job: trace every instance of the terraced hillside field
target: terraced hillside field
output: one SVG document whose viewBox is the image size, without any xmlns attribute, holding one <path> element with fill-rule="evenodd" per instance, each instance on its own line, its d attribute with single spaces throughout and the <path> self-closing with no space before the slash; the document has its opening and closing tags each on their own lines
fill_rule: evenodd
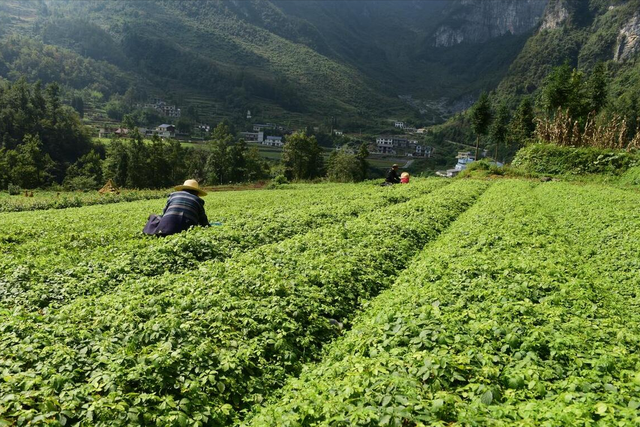
<svg viewBox="0 0 640 427">
<path fill-rule="evenodd" d="M 142 236 L 140 231 L 149 213 L 161 211 L 163 199 L 55 210 L 0 214 L 0 251 L 0 420 L 10 425 L 308 426 L 387 425 L 636 425 L 640 403 L 640 370 L 638 313 L 640 194 L 598 186 L 517 181 L 415 180 L 410 185 L 382 188 L 371 184 L 311 185 L 284 190 L 213 194 L 206 197 L 208 218 L 225 224 L 161 239 Z"/>
</svg>

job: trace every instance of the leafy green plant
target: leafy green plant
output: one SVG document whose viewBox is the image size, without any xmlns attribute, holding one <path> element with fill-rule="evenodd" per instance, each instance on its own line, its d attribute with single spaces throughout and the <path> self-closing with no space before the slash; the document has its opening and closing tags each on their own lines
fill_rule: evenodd
<svg viewBox="0 0 640 427">
<path fill-rule="evenodd" d="M 425 195 L 416 194 L 411 200 L 335 223 L 276 243 L 238 253 L 224 262 L 201 263 L 198 269 L 151 278 L 125 277 L 118 287 L 101 296 L 80 298 L 54 310 L 34 311 L 21 307 L 2 314 L 0 353 L 4 371 L 0 394 L 11 397 L 3 402 L 2 417 L 18 424 L 59 423 L 62 417 L 69 423 L 108 424 L 217 425 L 230 423 L 255 403 L 261 402 L 291 374 L 299 372 L 303 363 L 317 359 L 323 345 L 341 333 L 330 318 L 347 325 L 357 308 L 389 285 L 414 254 L 448 227 L 458 215 L 472 205 L 489 184 L 476 181 L 459 181 Z M 371 186 L 372 190 L 397 200 L 399 193 Z M 26 390 L 24 385 L 28 378 L 38 378 Z M 38 331 L 37 344 L 31 339 L 32 331 Z"/>
<path fill-rule="evenodd" d="M 280 394 L 262 408 L 256 407 L 244 426 L 409 425 L 633 425 L 637 423 L 640 392 L 637 369 L 640 365 L 637 282 L 635 246 L 640 233 L 636 211 L 640 196 L 612 188 L 559 183 L 534 184 L 517 181 L 498 182 L 438 240 L 427 247 L 420 257 L 397 279 L 394 286 L 372 301 L 353 322 L 353 329 L 327 347 L 322 363 L 309 365 L 298 379 L 291 379 Z"/>
<path fill-rule="evenodd" d="M 6 275 L 5 292 L 0 292 L 0 301 L 8 304 L 39 307 L 58 306 L 81 295 L 98 294 L 111 290 L 128 277 L 154 276 L 197 268 L 203 261 L 220 261 L 240 252 L 285 239 L 314 228 L 342 221 L 376 209 L 404 202 L 417 195 L 425 194 L 448 183 L 442 180 L 424 180 L 409 188 L 397 188 L 382 192 L 379 188 L 362 186 L 308 185 L 279 194 L 267 194 L 260 192 L 234 193 L 214 193 L 206 200 L 214 200 L 218 209 L 208 210 L 209 217 L 223 220 L 224 227 L 212 229 L 196 229 L 163 239 L 143 237 L 140 232 L 149 213 L 161 210 L 162 205 L 155 201 L 155 209 L 147 203 L 129 207 L 122 213 L 113 214 L 110 208 L 96 208 L 82 211 L 84 215 L 74 212 L 31 214 L 27 218 L 47 219 L 43 228 L 34 228 L 33 220 L 17 221 L 15 215 L 7 216 L 11 223 L 3 227 L 12 234 L 24 233 L 21 238 L 22 244 L 12 244 L 11 253 L 0 260 L 0 271 Z M 124 227 L 120 215 L 126 215 L 137 219 Z M 17 269 L 30 272 L 28 275 L 12 275 Z M 54 232 L 48 228 L 52 223 L 58 227 Z M 287 199 L 287 205 L 282 204 L 283 198 Z M 69 220 L 74 226 L 67 226 Z"/>
</svg>

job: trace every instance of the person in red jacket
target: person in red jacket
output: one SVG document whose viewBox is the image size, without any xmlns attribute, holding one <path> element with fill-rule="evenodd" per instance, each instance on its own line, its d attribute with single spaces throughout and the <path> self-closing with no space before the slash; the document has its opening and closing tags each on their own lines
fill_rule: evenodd
<svg viewBox="0 0 640 427">
<path fill-rule="evenodd" d="M 407 172 L 403 172 L 401 175 L 400 182 L 403 184 L 408 184 L 410 179 L 410 174 Z"/>
</svg>

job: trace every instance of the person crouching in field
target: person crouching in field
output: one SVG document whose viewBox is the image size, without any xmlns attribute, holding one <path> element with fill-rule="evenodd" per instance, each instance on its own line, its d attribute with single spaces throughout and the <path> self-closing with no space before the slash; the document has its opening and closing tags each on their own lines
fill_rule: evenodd
<svg viewBox="0 0 640 427">
<path fill-rule="evenodd" d="M 410 174 L 407 172 L 403 172 L 401 175 L 400 182 L 403 184 L 408 184 L 410 180 Z"/>
<path fill-rule="evenodd" d="M 205 212 L 204 206 L 205 202 L 200 198 L 208 194 L 199 188 L 198 182 L 194 180 L 186 180 L 183 185 L 179 185 L 174 188 L 178 191 L 171 194 L 161 216 L 154 215 L 150 215 L 149 219 L 143 230 L 144 234 L 165 236 L 181 232 L 186 230 L 194 226 L 209 226 L 209 222 Z"/>
<path fill-rule="evenodd" d="M 394 164 L 389 171 L 387 175 L 385 180 L 385 184 L 395 184 L 400 183 L 400 178 L 398 174 L 398 167 L 400 167 L 396 164 Z"/>
</svg>

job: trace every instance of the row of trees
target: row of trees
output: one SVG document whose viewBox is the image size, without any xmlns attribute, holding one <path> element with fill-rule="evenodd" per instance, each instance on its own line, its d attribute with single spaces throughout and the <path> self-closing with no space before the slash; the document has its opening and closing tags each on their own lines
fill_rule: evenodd
<svg viewBox="0 0 640 427">
<path fill-rule="evenodd" d="M 102 168 L 103 180 L 111 179 L 119 185 L 129 188 L 166 188 L 192 177 L 207 185 L 212 185 L 253 181 L 268 178 L 270 173 L 269 164 L 261 158 L 256 147 L 249 148 L 243 140 L 236 140 L 225 123 L 221 123 L 214 131 L 212 140 L 202 147 L 194 148 L 184 148 L 178 140 L 162 140 L 156 136 L 146 143 L 136 129 L 129 140 L 113 140 L 107 148 Z"/>
<path fill-rule="evenodd" d="M 55 82 L 44 87 L 40 83 L 28 84 L 24 78 L 13 83 L 7 82 L 0 84 L 0 166 L 0 185 L 5 188 L 9 182 L 20 183 L 27 187 L 39 187 L 64 178 L 67 168 L 80 157 L 89 152 L 92 147 L 90 134 L 80 121 L 77 113 L 70 107 L 63 104 L 60 95 L 60 88 Z"/>
<path fill-rule="evenodd" d="M 554 68 L 547 78 L 540 92 L 536 103 L 529 97 L 523 99 L 515 111 L 511 111 L 503 101 L 494 109 L 490 96 L 484 92 L 470 111 L 471 126 L 476 136 L 476 159 L 478 154 L 481 137 L 488 136 L 489 145 L 494 147 L 494 158 L 498 159 L 500 147 L 507 149 L 505 155 L 511 154 L 534 135 L 537 121 L 553 119 L 559 111 L 583 129 L 589 120 L 604 111 L 608 104 L 608 94 L 607 71 L 604 63 L 598 63 L 589 75 L 573 68 L 566 62 L 561 66 Z"/>
<path fill-rule="evenodd" d="M 490 142 L 494 147 L 494 158 L 497 160 L 500 153 L 500 146 L 511 152 L 532 136 L 535 129 L 535 116 L 532 102 L 530 98 L 524 98 L 519 105 L 513 114 L 505 104 L 500 104 L 495 113 L 490 98 L 486 93 L 482 93 L 478 101 L 471 110 L 471 125 L 476 136 L 476 146 L 475 157 L 478 158 L 479 150 L 480 136 L 489 135 Z"/>
<path fill-rule="evenodd" d="M 210 141 L 195 148 L 185 148 L 176 140 L 162 140 L 156 137 L 146 142 L 136 128 L 127 139 L 115 139 L 104 145 L 92 141 L 89 131 L 80 121 L 79 115 L 85 107 L 81 99 L 73 98 L 70 106 L 62 103 L 59 85 L 53 83 L 44 87 L 39 82 L 32 85 L 21 79 L 14 83 L 6 82 L 0 85 L 0 186 L 5 189 L 11 184 L 26 188 L 46 187 L 55 184 L 61 184 L 70 189 L 96 189 L 109 178 L 120 186 L 130 188 L 166 188 L 189 178 L 194 178 L 208 185 L 256 181 L 280 173 L 290 180 L 307 180 L 327 176 L 334 181 L 358 181 L 367 178 L 366 145 L 356 155 L 343 151 L 333 152 L 328 163 L 324 162 L 323 151 L 315 135 L 308 135 L 305 131 L 287 136 L 280 164 L 271 165 L 261 157 L 257 147 L 249 148 L 245 141 L 235 138 L 232 126 L 227 122 L 220 123 L 214 130 Z"/>
</svg>

